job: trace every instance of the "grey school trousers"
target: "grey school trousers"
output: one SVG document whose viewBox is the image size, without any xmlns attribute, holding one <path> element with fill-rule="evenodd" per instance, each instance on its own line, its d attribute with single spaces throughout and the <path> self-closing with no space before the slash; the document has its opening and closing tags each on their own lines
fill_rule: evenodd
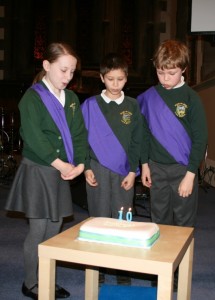
<svg viewBox="0 0 215 300">
<path fill-rule="evenodd" d="M 91 167 L 94 173 L 96 179 L 98 183 L 98 187 L 91 187 L 87 182 L 86 184 L 87 196 L 88 208 L 90 216 L 97 217 L 107 217 L 118 218 L 118 212 L 123 206 L 124 210 L 123 218 L 125 219 L 127 210 L 132 207 L 133 203 L 134 191 L 134 187 L 127 191 L 121 187 L 121 183 L 124 178 L 124 176 L 119 175 L 102 166 L 96 161 L 92 160 L 91 163 Z"/>
<path fill-rule="evenodd" d="M 166 165 L 150 161 L 149 165 L 151 173 L 152 182 L 152 186 L 150 189 L 151 215 L 152 221 L 159 224 L 175 225 L 182 226 L 194 227 L 196 219 L 197 210 L 198 206 L 198 179 L 196 174 L 194 182 L 193 190 L 192 194 L 188 197 L 182 198 L 178 193 L 178 188 L 181 181 L 185 175 L 187 170 L 186 166 L 184 166 L 177 164 Z"/>
</svg>

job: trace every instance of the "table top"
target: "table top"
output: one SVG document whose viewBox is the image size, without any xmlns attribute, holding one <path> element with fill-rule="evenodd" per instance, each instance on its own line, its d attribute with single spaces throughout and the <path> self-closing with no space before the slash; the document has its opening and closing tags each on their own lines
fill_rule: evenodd
<svg viewBox="0 0 215 300">
<path fill-rule="evenodd" d="M 87 219 L 71 228 L 66 230 L 52 238 L 39 245 L 39 256 L 52 259 L 101 267 L 104 267 L 138 272 L 142 272 L 152 274 L 158 274 L 158 272 L 165 272 L 166 268 L 171 268 L 176 269 L 183 257 L 193 238 L 194 229 L 190 227 L 184 227 L 164 225 L 158 225 L 160 229 L 160 237 L 150 249 L 137 248 L 115 245 L 102 244 L 93 242 L 80 241 L 77 239 L 80 226 L 89 219 Z"/>
</svg>

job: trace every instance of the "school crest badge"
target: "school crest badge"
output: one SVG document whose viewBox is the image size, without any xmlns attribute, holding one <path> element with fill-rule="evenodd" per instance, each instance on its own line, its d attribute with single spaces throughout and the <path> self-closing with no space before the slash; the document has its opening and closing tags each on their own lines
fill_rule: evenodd
<svg viewBox="0 0 215 300">
<path fill-rule="evenodd" d="M 127 125 L 131 123 L 131 119 L 132 113 L 128 111 L 124 111 L 120 113 L 122 117 L 121 122 Z"/>
<path fill-rule="evenodd" d="M 177 103 L 176 105 L 175 103 L 176 111 L 175 109 L 175 114 L 180 118 L 182 118 L 186 115 L 186 111 L 188 107 L 185 103 Z"/>
</svg>

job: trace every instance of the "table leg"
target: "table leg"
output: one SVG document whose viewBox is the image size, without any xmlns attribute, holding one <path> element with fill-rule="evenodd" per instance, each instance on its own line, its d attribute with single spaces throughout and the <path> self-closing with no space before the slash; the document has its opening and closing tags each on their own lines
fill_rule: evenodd
<svg viewBox="0 0 215 300">
<path fill-rule="evenodd" d="M 172 270 L 169 271 L 169 273 L 167 269 L 165 275 L 163 274 L 158 276 L 158 281 L 157 296 L 157 300 L 172 300 L 173 298 L 173 283 L 174 275 Z"/>
<path fill-rule="evenodd" d="M 50 259 L 42 257 L 39 257 L 39 300 L 45 300 L 43 299 L 50 300 L 54 300 L 55 298 L 55 278 L 56 266 L 56 262 L 54 259 Z"/>
<path fill-rule="evenodd" d="M 86 276 L 85 281 L 85 300 L 98 300 L 98 283 L 99 273 L 98 269 L 88 268 L 86 268 L 85 275 Z"/>
<path fill-rule="evenodd" d="M 192 276 L 193 258 L 194 244 L 194 240 L 193 238 L 179 266 L 179 272 L 178 287 L 178 291 L 177 300 L 190 300 L 191 294 L 191 286 Z"/>
</svg>

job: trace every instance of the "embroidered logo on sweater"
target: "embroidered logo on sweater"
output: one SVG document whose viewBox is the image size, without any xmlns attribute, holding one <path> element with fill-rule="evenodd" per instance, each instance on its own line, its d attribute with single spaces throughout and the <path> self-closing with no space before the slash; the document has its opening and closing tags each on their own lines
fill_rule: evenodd
<svg viewBox="0 0 215 300">
<path fill-rule="evenodd" d="M 186 111 L 188 107 L 185 103 L 179 103 L 175 104 L 176 109 L 175 113 L 179 118 L 183 118 L 186 114 Z"/>
<path fill-rule="evenodd" d="M 132 113 L 128 111 L 124 111 L 120 113 L 122 117 L 121 122 L 127 125 L 131 123 L 131 119 Z"/>
<path fill-rule="evenodd" d="M 74 118 L 74 115 L 76 107 L 76 103 L 72 103 L 70 106 L 71 109 L 72 107 L 72 114 Z"/>
</svg>

